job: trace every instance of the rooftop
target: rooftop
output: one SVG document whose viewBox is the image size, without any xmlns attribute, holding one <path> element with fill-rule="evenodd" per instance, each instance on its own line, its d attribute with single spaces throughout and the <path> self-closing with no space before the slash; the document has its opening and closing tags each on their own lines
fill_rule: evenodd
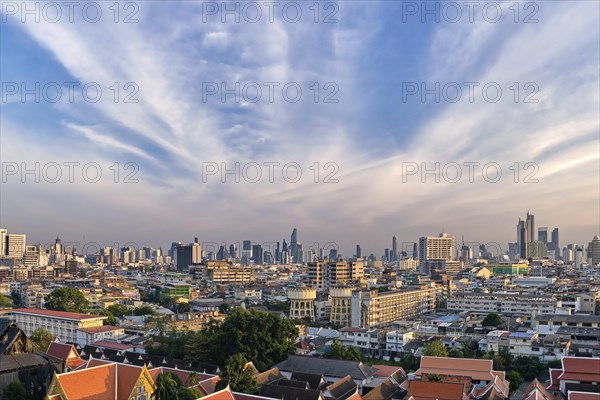
<svg viewBox="0 0 600 400">
<path fill-rule="evenodd" d="M 67 312 L 61 311 L 57 311 L 35 308 L 20 308 L 12 310 L 13 315 L 16 314 L 31 315 L 54 318 L 63 319 L 74 320 L 78 320 L 105 319 L 108 317 L 98 315 L 79 313 Z"/>
</svg>

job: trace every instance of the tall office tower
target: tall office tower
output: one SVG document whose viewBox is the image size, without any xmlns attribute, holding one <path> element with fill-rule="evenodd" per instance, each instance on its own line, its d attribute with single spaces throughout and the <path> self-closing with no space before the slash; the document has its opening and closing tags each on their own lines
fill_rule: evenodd
<svg viewBox="0 0 600 400">
<path fill-rule="evenodd" d="M 171 246 L 167 253 L 168 256 L 171 257 L 172 260 L 175 265 L 177 262 L 176 257 L 177 259 L 177 248 L 182 245 L 181 242 L 172 242 Z"/>
<path fill-rule="evenodd" d="M 356 247 L 356 257 L 357 259 L 362 258 L 362 253 L 361 246 L 357 244 Z"/>
<path fill-rule="evenodd" d="M 271 252 L 267 251 L 265 251 L 264 254 L 264 261 L 265 263 L 271 265 L 269 264 L 274 264 L 274 258 Z"/>
<path fill-rule="evenodd" d="M 586 251 L 588 260 L 592 259 L 591 260 L 591 264 L 594 265 L 598 263 L 600 263 L 600 238 L 599 236 L 595 236 L 588 244 Z"/>
<path fill-rule="evenodd" d="M 176 266 L 178 271 L 187 270 L 191 264 L 192 265 L 199 264 L 202 260 L 202 250 L 197 238 L 195 238 L 194 242 L 188 245 L 184 246 L 178 246 L 176 250 Z"/>
<path fill-rule="evenodd" d="M 427 261 L 447 261 L 453 259 L 454 243 L 454 238 L 447 233 L 441 233 L 436 237 L 421 237 L 419 240 L 419 264 L 422 273 L 429 273 L 426 266 Z"/>
<path fill-rule="evenodd" d="M 537 240 L 546 244 L 548 244 L 548 228 L 546 227 L 539 227 L 538 230 L 538 238 Z"/>
<path fill-rule="evenodd" d="M 558 251 L 560 250 L 559 239 L 559 230 L 558 228 L 554 228 L 551 233 L 551 246 L 549 246 L 549 249 L 554 250 L 558 256 Z"/>
<path fill-rule="evenodd" d="M 574 260 L 573 250 L 572 249 L 568 247 L 564 247 L 562 251 L 562 255 L 564 263 L 571 262 Z"/>
<path fill-rule="evenodd" d="M 519 258 L 523 259 L 527 258 L 527 249 L 528 245 L 527 238 L 527 229 L 526 222 L 520 219 L 517 226 L 517 243 L 519 247 Z"/>
<path fill-rule="evenodd" d="M 398 258 L 398 253 L 397 236 L 394 235 L 392 239 L 392 248 L 391 261 L 396 261 Z"/>
<path fill-rule="evenodd" d="M 218 250 L 216 258 L 218 259 L 216 260 L 223 260 L 227 259 L 225 247 L 224 245 L 221 245 Z"/>
<path fill-rule="evenodd" d="M 252 258 L 251 258 L 254 262 L 256 264 L 261 264 L 264 262 L 263 251 L 262 246 L 257 244 L 252 246 Z"/>
<path fill-rule="evenodd" d="M 147 259 L 152 259 L 154 251 L 152 247 L 143 247 L 144 254 L 144 258 Z"/>
<path fill-rule="evenodd" d="M 252 258 L 252 245 L 250 240 L 243 240 L 242 244 L 242 248 L 241 257 L 243 263 L 248 263 Z"/>
<path fill-rule="evenodd" d="M 418 258 L 418 246 L 416 242 L 414 243 L 413 244 L 413 253 L 412 258 L 415 260 L 419 259 Z"/>
<path fill-rule="evenodd" d="M 7 254 L 6 240 L 7 234 L 8 232 L 6 228 L 0 228 L 0 256 L 8 255 Z"/>
<path fill-rule="evenodd" d="M 473 252 L 471 248 L 463 242 L 463 244 L 461 248 L 461 255 L 460 260 L 466 263 L 468 263 L 473 257 Z"/>
<path fill-rule="evenodd" d="M 389 261 L 390 259 L 390 253 L 389 248 L 385 248 L 384 253 L 384 257 L 386 261 Z"/>
<path fill-rule="evenodd" d="M 508 243 L 508 250 L 507 254 L 509 258 L 511 261 L 515 261 L 519 259 L 520 257 L 520 249 L 519 244 L 515 242 L 510 242 L 512 243 Z"/>
<path fill-rule="evenodd" d="M 196 237 L 194 241 L 195 242 L 189 245 L 192 247 L 192 264 L 200 264 L 202 260 L 202 249 L 197 237 Z"/>
<path fill-rule="evenodd" d="M 282 246 L 282 252 L 288 252 L 288 247 L 287 243 L 284 238 Z"/>
<path fill-rule="evenodd" d="M 535 241 L 535 226 L 534 215 L 529 213 L 529 210 L 527 213 L 526 219 L 527 239 L 527 243 L 531 243 L 531 242 Z"/>
<path fill-rule="evenodd" d="M 320 260 L 324 259 L 324 248 L 322 247 L 320 247 L 318 252 L 319 256 L 318 256 Z"/>
<path fill-rule="evenodd" d="M 275 256 L 275 262 L 277 262 L 277 263 L 281 261 L 281 255 L 280 246 L 280 242 L 278 242 L 276 243 Z"/>
<path fill-rule="evenodd" d="M 6 246 L 7 256 L 15 258 L 22 258 L 24 254 L 26 246 L 26 234 L 12 234 L 6 233 L 7 242 Z"/>
<path fill-rule="evenodd" d="M 295 228 L 294 227 L 291 235 L 290 246 L 291 255 L 293 258 L 293 262 L 297 262 L 299 261 L 298 248 L 297 233 L 297 229 Z"/>
<path fill-rule="evenodd" d="M 229 246 L 229 256 L 234 259 L 234 260 L 238 258 L 236 245 L 232 244 Z"/>
<path fill-rule="evenodd" d="M 297 252 L 298 256 L 296 262 L 300 263 L 304 262 L 303 255 L 304 249 L 303 251 L 303 246 L 301 243 L 297 243 Z"/>
<path fill-rule="evenodd" d="M 333 261 L 337 261 L 338 259 L 338 250 L 335 248 L 331 248 L 329 252 L 329 260 Z"/>
</svg>

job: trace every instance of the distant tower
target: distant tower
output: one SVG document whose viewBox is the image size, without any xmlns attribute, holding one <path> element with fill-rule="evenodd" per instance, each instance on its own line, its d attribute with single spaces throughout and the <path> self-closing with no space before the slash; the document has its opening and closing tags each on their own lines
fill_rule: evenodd
<svg viewBox="0 0 600 400">
<path fill-rule="evenodd" d="M 531 242 L 535 241 L 535 226 L 534 215 L 529 213 L 529 210 L 527 213 L 526 221 L 527 239 L 527 243 L 531 243 Z"/>
<path fill-rule="evenodd" d="M 557 253 L 558 254 L 559 249 L 560 251 L 559 238 L 559 230 L 558 228 L 554 228 L 551 233 L 551 244 L 550 249 L 555 250 Z"/>
<path fill-rule="evenodd" d="M 357 244 L 356 247 L 356 257 L 357 259 L 362 258 L 362 253 L 361 246 Z"/>
<path fill-rule="evenodd" d="M 310 288 L 303 287 L 299 288 L 288 288 L 288 298 L 290 301 L 290 318 L 294 319 L 297 318 L 303 318 L 308 317 L 311 321 L 315 321 L 315 309 L 314 302 L 316 299 L 316 289 Z"/>
<path fill-rule="evenodd" d="M 527 237 L 527 232 L 526 221 L 524 221 L 519 218 L 517 229 L 517 242 L 519 249 L 519 258 L 523 259 L 527 258 L 527 250 L 528 246 Z"/>
<path fill-rule="evenodd" d="M 418 245 L 415 241 L 415 243 L 413 243 L 413 252 L 412 257 L 414 260 L 418 259 Z"/>
<path fill-rule="evenodd" d="M 291 255 L 293 258 L 293 262 L 298 262 L 299 260 L 298 250 L 297 229 L 295 228 L 294 227 L 291 235 L 290 246 Z"/>
<path fill-rule="evenodd" d="M 396 261 L 398 258 L 398 251 L 397 240 L 397 236 L 394 235 L 392 239 L 392 250 L 391 261 Z"/>
</svg>

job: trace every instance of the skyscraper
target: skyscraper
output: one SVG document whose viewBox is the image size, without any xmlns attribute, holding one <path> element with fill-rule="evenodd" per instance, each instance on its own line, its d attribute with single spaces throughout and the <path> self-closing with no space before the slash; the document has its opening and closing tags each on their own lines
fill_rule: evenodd
<svg viewBox="0 0 600 400">
<path fill-rule="evenodd" d="M 548 242 L 548 228 L 546 227 L 539 227 L 538 230 L 538 241 L 543 242 L 541 243 L 547 244 Z"/>
<path fill-rule="evenodd" d="M 362 258 L 362 253 L 361 246 L 357 244 L 356 247 L 356 256 L 357 260 L 358 258 Z"/>
<path fill-rule="evenodd" d="M 595 236 L 588 244 L 586 252 L 587 252 L 587 256 L 588 260 L 590 260 L 593 265 L 600 263 L 600 238 L 599 236 Z"/>
<path fill-rule="evenodd" d="M 529 213 L 529 210 L 527 213 L 526 219 L 527 239 L 527 243 L 532 243 L 535 239 L 535 226 L 534 215 Z"/>
<path fill-rule="evenodd" d="M 560 249 L 559 240 L 559 230 L 558 228 L 554 228 L 551 233 L 551 246 L 549 246 L 549 249 L 554 250 L 558 253 Z"/>
<path fill-rule="evenodd" d="M 527 227 L 526 222 L 519 218 L 517 229 L 517 244 L 519 248 L 519 258 L 523 259 L 527 258 L 527 249 L 528 245 L 527 238 L 528 237 L 527 232 Z"/>
<path fill-rule="evenodd" d="M 398 251 L 397 240 L 397 236 L 394 235 L 392 239 L 392 248 L 391 261 L 396 261 L 398 258 Z"/>
<path fill-rule="evenodd" d="M 436 237 L 421 237 L 419 240 L 419 261 L 421 272 L 428 273 L 426 266 L 427 261 L 447 261 L 453 259 L 454 238 L 447 233 L 441 233 Z"/>
<path fill-rule="evenodd" d="M 6 234 L 7 241 L 6 248 L 6 253 L 9 257 L 18 258 L 22 258 L 25 251 L 26 245 L 26 234 Z"/>
<path fill-rule="evenodd" d="M 0 256 L 2 256 L 6 255 L 6 243 L 7 229 L 5 228 L 0 228 Z"/>
<path fill-rule="evenodd" d="M 290 245 L 290 249 L 291 255 L 293 259 L 292 261 L 294 262 L 298 262 L 299 260 L 298 250 L 297 229 L 293 228 L 291 235 Z"/>
</svg>

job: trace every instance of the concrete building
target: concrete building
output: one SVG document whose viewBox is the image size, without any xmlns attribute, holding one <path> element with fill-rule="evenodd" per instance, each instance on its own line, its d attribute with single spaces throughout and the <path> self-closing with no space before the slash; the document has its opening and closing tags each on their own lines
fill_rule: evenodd
<svg viewBox="0 0 600 400">
<path fill-rule="evenodd" d="M 381 327 L 388 325 L 397 320 L 407 319 L 434 311 L 436 306 L 436 291 L 435 287 L 429 286 L 422 286 L 419 288 L 385 292 L 381 293 L 375 290 L 367 291 L 354 291 L 352 295 L 351 318 L 351 326 L 368 328 Z"/>
<path fill-rule="evenodd" d="M 315 311 L 316 289 L 303 287 L 301 288 L 288 288 L 288 298 L 290 302 L 290 318 L 308 318 L 313 322 L 315 319 Z"/>
<path fill-rule="evenodd" d="M 29 336 L 38 328 L 43 328 L 49 331 L 53 336 L 57 337 L 63 342 L 69 342 L 76 343 L 78 330 L 84 328 L 98 328 L 103 326 L 103 321 L 108 317 L 104 316 L 86 314 L 65 312 L 31 308 L 21 308 L 12 310 L 12 317 L 18 326 Z"/>
<path fill-rule="evenodd" d="M 329 294 L 331 302 L 331 313 L 330 322 L 339 326 L 345 327 L 350 325 L 352 290 L 351 288 L 329 288 Z"/>
<path fill-rule="evenodd" d="M 436 237 L 421 237 L 419 240 L 419 256 L 420 272 L 428 274 L 429 272 L 426 261 L 444 261 L 453 259 L 454 245 L 454 238 L 446 233 L 441 233 Z"/>
<path fill-rule="evenodd" d="M 450 311 L 468 311 L 482 313 L 500 313 L 508 315 L 526 315 L 530 316 L 533 312 L 542 313 L 554 313 L 556 308 L 563 304 L 550 295 L 536 295 L 517 293 L 481 293 L 455 292 L 447 299 L 447 309 Z"/>
</svg>

